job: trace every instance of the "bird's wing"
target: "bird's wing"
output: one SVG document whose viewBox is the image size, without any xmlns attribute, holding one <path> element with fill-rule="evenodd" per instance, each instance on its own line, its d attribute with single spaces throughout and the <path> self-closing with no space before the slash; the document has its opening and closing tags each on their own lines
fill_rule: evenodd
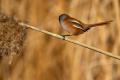
<svg viewBox="0 0 120 80">
<path fill-rule="evenodd" d="M 78 28 L 85 32 L 85 30 L 82 24 L 80 24 L 80 22 L 76 20 L 72 19 L 71 19 L 68 21 L 72 23 L 74 27 Z"/>
</svg>

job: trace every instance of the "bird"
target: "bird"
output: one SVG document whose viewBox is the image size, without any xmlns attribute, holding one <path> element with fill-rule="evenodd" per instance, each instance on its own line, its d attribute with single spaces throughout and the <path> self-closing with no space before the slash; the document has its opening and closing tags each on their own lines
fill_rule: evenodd
<svg viewBox="0 0 120 80">
<path fill-rule="evenodd" d="M 93 27 L 104 25 L 108 24 L 113 21 L 111 20 L 105 21 L 97 23 L 91 24 L 86 24 L 81 21 L 76 19 L 72 17 L 67 14 L 64 13 L 59 16 L 59 21 L 60 25 L 64 31 L 68 32 L 70 34 L 66 35 L 62 35 L 63 37 L 68 36 L 74 36 L 72 35 L 76 36 L 84 33 Z"/>
</svg>

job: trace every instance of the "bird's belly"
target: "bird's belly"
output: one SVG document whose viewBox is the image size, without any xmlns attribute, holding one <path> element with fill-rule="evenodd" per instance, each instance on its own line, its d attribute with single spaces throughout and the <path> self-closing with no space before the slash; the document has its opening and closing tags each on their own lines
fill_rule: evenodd
<svg viewBox="0 0 120 80">
<path fill-rule="evenodd" d="M 62 25 L 63 29 L 73 35 L 78 35 L 83 33 L 85 31 L 83 31 L 79 28 L 77 28 L 72 25 L 67 24 L 67 25 L 64 23 L 62 23 Z"/>
<path fill-rule="evenodd" d="M 78 35 L 84 33 L 84 31 L 82 31 L 82 30 L 78 28 L 75 28 L 71 31 L 73 35 Z"/>
</svg>

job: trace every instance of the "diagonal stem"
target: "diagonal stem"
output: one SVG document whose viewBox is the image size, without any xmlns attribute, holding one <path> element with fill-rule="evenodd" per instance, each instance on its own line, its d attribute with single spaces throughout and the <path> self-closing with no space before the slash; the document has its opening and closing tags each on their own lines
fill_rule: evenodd
<svg viewBox="0 0 120 80">
<path fill-rule="evenodd" d="M 24 23 L 20 22 L 19 25 L 24 26 L 25 26 L 34 30 L 40 32 L 44 33 L 57 38 L 60 39 L 64 40 L 77 45 L 81 46 L 85 48 L 87 48 L 91 50 L 95 51 L 101 54 L 103 54 L 110 57 L 120 60 L 120 57 L 116 55 L 113 55 L 112 53 L 99 49 L 95 47 L 90 46 L 82 43 L 76 40 L 70 39 L 67 37 L 62 36 L 48 31 L 41 29 L 38 28 Z"/>
</svg>

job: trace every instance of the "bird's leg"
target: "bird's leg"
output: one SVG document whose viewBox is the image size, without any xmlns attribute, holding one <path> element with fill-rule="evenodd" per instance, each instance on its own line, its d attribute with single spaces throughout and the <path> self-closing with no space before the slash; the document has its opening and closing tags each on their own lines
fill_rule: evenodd
<svg viewBox="0 0 120 80">
<path fill-rule="evenodd" d="M 71 36 L 73 35 L 68 35 L 70 34 L 66 35 L 61 35 L 63 38 L 64 41 L 66 37 Z"/>
</svg>

